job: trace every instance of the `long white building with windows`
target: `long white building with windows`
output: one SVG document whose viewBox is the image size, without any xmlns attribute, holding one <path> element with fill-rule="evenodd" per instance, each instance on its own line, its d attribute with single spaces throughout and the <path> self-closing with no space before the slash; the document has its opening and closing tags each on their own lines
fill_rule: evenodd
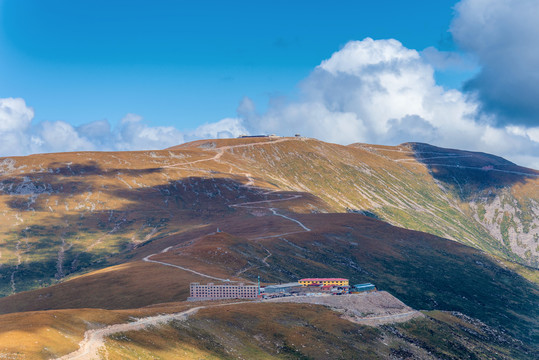
<svg viewBox="0 0 539 360">
<path fill-rule="evenodd" d="M 202 285 L 199 283 L 190 283 L 190 299 L 202 300 L 205 299 L 211 300 L 218 299 L 257 299 L 259 294 L 259 289 L 257 285 L 245 285 L 242 283 L 235 285 L 230 284 L 216 285 L 213 283 L 209 283 L 206 285 Z"/>
</svg>

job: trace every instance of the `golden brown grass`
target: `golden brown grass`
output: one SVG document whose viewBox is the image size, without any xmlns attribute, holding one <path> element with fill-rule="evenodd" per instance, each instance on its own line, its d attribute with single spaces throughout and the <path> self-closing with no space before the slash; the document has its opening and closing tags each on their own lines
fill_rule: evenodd
<svg viewBox="0 0 539 360">
<path fill-rule="evenodd" d="M 376 328 L 358 325 L 341 319 L 337 313 L 319 305 L 253 303 L 203 309 L 185 321 L 171 323 L 160 327 L 117 334 L 110 337 L 106 343 L 108 359 L 136 359 L 141 358 L 186 359 L 195 358 L 208 359 L 346 359 L 429 358 L 433 357 L 454 359 L 467 358 L 486 359 L 533 358 L 531 348 L 502 334 L 497 334 L 473 321 L 469 322 L 445 312 L 428 312 L 426 317 L 397 325 L 391 324 Z"/>
<path fill-rule="evenodd" d="M 16 294 L 8 297 L 0 298 L 0 308 L 3 313 L 23 311 L 54 309 L 85 308 L 125 309 L 139 307 L 157 303 L 185 300 L 189 295 L 189 282 L 204 281 L 200 276 L 174 268 L 140 261 L 135 261 L 93 272 L 50 287 Z"/>
<path fill-rule="evenodd" d="M 75 310 L 61 310 L 41 312 L 32 312 L 9 314 L 0 316 L 0 354 L 8 355 L 16 355 L 26 359 L 48 359 L 69 353 L 77 349 L 79 343 L 82 339 L 85 331 L 89 328 L 98 327 L 109 324 L 127 321 L 127 314 L 96 309 L 79 309 Z"/>
<path fill-rule="evenodd" d="M 39 195 L 33 204 L 29 195 L 0 196 L 0 210 L 6 210 L 0 220 L 4 242 L 0 245 L 3 259 L 10 268 L 2 278 L 9 279 L 14 271 L 15 290 L 19 291 L 54 282 L 53 278 L 110 265 L 107 261 L 108 256 L 136 248 L 148 240 L 168 236 L 170 245 L 175 245 L 175 238 L 169 235 L 180 233 L 191 227 L 211 224 L 236 235 L 254 238 L 262 233 L 267 236 L 295 230 L 298 226 L 281 218 L 257 220 L 260 215 L 269 212 L 263 209 L 229 208 L 229 204 L 277 198 L 277 194 L 264 196 L 239 185 L 254 179 L 255 185 L 269 189 L 293 192 L 281 195 L 301 194 L 303 198 L 267 204 L 292 213 L 300 213 L 363 210 L 398 225 L 450 238 L 504 256 L 503 247 L 467 215 L 452 207 L 460 202 L 450 194 L 442 194 L 425 165 L 418 162 L 407 145 L 394 147 L 359 144 L 344 146 L 326 143 L 314 139 L 276 138 L 202 140 L 165 150 L 129 152 L 87 152 L 33 155 L 25 157 L 14 157 L 14 169 L 0 177 L 15 189 L 28 177 L 38 186 L 52 185 L 54 192 Z M 512 187 L 516 198 L 535 197 L 539 179 L 529 179 Z M 56 262 L 62 249 L 66 249 L 62 272 L 58 273 Z M 10 293 L 9 281 L 3 283 L 3 294 Z M 227 149 L 218 160 L 213 159 L 223 146 Z M 15 271 L 19 260 L 24 271 Z M 219 189 L 224 197 L 215 197 Z M 146 249 L 159 250 L 150 244 Z M 231 192 L 225 186 L 234 186 Z M 136 256 L 150 253 L 137 252 Z"/>
<path fill-rule="evenodd" d="M 218 161 L 211 160 L 219 151 L 207 148 L 208 141 L 186 144 L 171 150 L 116 153 L 97 153 L 47 154 L 16 158 L 18 168 L 1 178 L 20 184 L 25 176 L 52 183 L 62 193 L 38 196 L 33 210 L 26 209 L 29 199 L 27 195 L 2 196 L 0 200 L 6 215 L 0 219 L 0 226 L 3 230 L 2 259 L 13 268 L 20 257 L 20 268 L 14 279 L 18 291 L 29 271 L 44 264 L 49 267 L 42 272 L 53 278 L 63 237 L 73 253 L 63 266 L 77 270 L 75 254 L 91 254 L 96 257 L 88 260 L 83 271 L 120 263 L 124 264 L 77 276 L 54 286 L 0 299 L 0 312 L 27 310 L 92 307 L 122 309 L 186 299 L 190 281 L 212 281 L 178 269 L 136 261 L 170 246 L 178 247 L 156 258 L 224 278 L 236 279 L 239 271 L 251 269 L 241 274 L 254 280 L 259 273 L 269 280 L 288 281 L 317 272 L 331 273 L 348 271 L 360 281 L 376 279 L 419 302 L 426 297 L 443 301 L 430 289 L 409 289 L 417 284 L 411 280 L 434 273 L 410 248 L 424 248 L 422 256 L 434 254 L 445 261 L 433 262 L 451 267 L 450 258 L 471 266 L 477 274 L 489 274 L 482 278 L 493 290 L 491 273 L 464 260 L 467 256 L 485 262 L 475 251 L 444 240 L 423 241 L 423 237 L 351 214 L 309 214 L 313 212 L 364 210 L 400 225 L 456 239 L 469 244 L 476 240 L 493 239 L 475 224 L 458 198 L 449 193 L 442 193 L 425 166 L 417 161 L 406 146 L 390 147 L 363 145 L 341 146 L 308 139 L 275 143 L 270 139 L 210 140 L 218 147 L 256 143 L 256 147 L 245 146 L 225 151 Z M 249 182 L 249 173 L 256 185 L 283 191 L 281 199 L 299 193 L 302 197 L 294 200 L 269 203 L 260 207 L 276 207 L 314 230 L 310 233 L 299 233 L 284 237 L 295 247 L 278 238 L 252 240 L 260 236 L 268 236 L 301 230 L 296 223 L 269 214 L 268 209 L 251 209 L 228 206 L 235 203 L 277 198 L 277 194 L 265 195 L 240 185 Z M 515 197 L 535 197 L 539 180 L 529 179 L 513 185 Z M 537 272 L 516 266 L 514 270 L 537 283 Z M 478 243 L 473 246 L 501 253 L 492 243 Z M 218 228 L 231 234 L 203 237 Z M 346 267 L 351 259 L 366 272 Z M 469 292 L 461 307 L 471 309 Z M 273 254 L 268 260 L 271 267 L 260 262 L 269 252 Z M 70 173 L 77 165 L 82 172 Z M 439 280 L 427 278 L 426 284 Z M 217 189 L 225 194 L 219 199 Z M 400 267 L 399 272 L 393 270 L 397 263 Z M 233 188 L 229 193 L 224 184 Z"/>
<path fill-rule="evenodd" d="M 205 305 L 217 305 L 225 302 L 215 301 L 211 302 L 179 302 L 163 303 L 140 308 L 123 310 L 83 309 L 36 311 L 0 315 L 0 355 L 26 359 L 49 359 L 65 355 L 78 349 L 79 342 L 84 338 L 84 331 L 113 324 L 129 322 L 133 318 L 147 317 L 156 315 L 181 312 L 191 307 Z M 204 352 L 193 348 L 190 354 L 195 355 L 203 354 Z M 166 336 L 159 341 L 166 341 Z"/>
<path fill-rule="evenodd" d="M 107 344 L 107 352 L 110 359 L 134 359 L 141 357 L 171 359 L 189 359 L 193 358 L 212 359 L 236 358 L 263 359 L 290 358 L 337 358 L 345 353 L 349 359 L 353 352 L 351 344 L 331 344 L 331 340 L 336 340 L 345 333 L 361 333 L 364 341 L 370 341 L 377 330 L 360 326 L 339 318 L 338 314 L 323 307 L 314 305 L 253 303 L 203 309 L 185 322 L 179 322 L 155 329 L 119 334 L 111 337 Z"/>
</svg>

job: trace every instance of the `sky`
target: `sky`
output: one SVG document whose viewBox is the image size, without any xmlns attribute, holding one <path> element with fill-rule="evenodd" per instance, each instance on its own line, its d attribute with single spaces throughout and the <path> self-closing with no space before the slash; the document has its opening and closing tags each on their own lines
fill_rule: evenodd
<svg viewBox="0 0 539 360">
<path fill-rule="evenodd" d="M 535 18 L 539 11 L 537 0 L 337 1 L 202 1 L 0 0 L 0 157 L 46 152 L 89 150 L 129 150 L 160 149 L 201 138 L 231 137 L 246 134 L 273 133 L 284 136 L 296 133 L 342 144 L 358 142 L 394 145 L 412 140 L 441 146 L 494 153 L 522 165 L 539 169 L 539 44 L 539 25 Z"/>
</svg>

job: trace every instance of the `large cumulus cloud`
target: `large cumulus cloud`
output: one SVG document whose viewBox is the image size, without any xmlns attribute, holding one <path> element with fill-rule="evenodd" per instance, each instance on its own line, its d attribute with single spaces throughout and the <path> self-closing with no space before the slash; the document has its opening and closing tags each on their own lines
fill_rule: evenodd
<svg viewBox="0 0 539 360">
<path fill-rule="evenodd" d="M 457 45 L 476 56 L 481 66 L 480 72 L 466 84 L 466 90 L 477 96 L 484 112 L 496 115 L 491 118 L 498 125 L 513 124 L 529 126 L 539 126 L 539 51 L 539 0 L 463 0 L 455 6 L 457 14 L 451 25 L 451 32 Z"/>
<path fill-rule="evenodd" d="M 182 131 L 170 126 L 148 126 L 141 117 L 135 114 L 128 114 L 114 127 L 106 120 L 99 120 L 76 127 L 66 122 L 60 121 L 52 121 L 34 122 L 34 110 L 26 104 L 25 100 L 18 98 L 5 98 L 0 100 L 0 156 L 26 155 L 33 153 L 74 151 L 91 150 L 137 150 L 162 149 L 188 141 L 205 137 L 219 138 L 232 137 L 248 132 L 242 127 L 240 119 L 224 119 L 215 123 L 205 124 L 191 131 Z"/>
<path fill-rule="evenodd" d="M 532 136 L 534 129 L 529 127 L 496 127 L 492 115 L 484 114 L 478 101 L 457 90 L 447 90 L 436 84 L 433 69 L 416 50 L 406 48 L 397 40 L 375 40 L 368 38 L 361 41 L 351 41 L 318 66 L 301 84 L 299 98 L 291 101 L 277 99 L 271 103 L 267 112 L 258 114 L 252 101 L 245 98 L 238 111 L 251 132 L 260 132 L 285 134 L 295 132 L 329 141 L 340 143 L 363 142 L 393 144 L 409 141 L 429 142 L 442 146 L 484 151 L 502 155 L 530 166 L 539 167 L 539 141 Z"/>
<path fill-rule="evenodd" d="M 243 99 L 238 109 L 238 118 L 228 118 L 185 132 L 172 127 L 151 127 L 135 114 L 129 114 L 113 127 L 106 119 L 75 127 L 63 122 L 35 122 L 33 110 L 21 99 L 0 99 L 0 155 L 16 155 L 38 152 L 80 150 L 125 150 L 158 149 L 199 138 L 233 137 L 243 133 L 273 133 L 284 135 L 296 133 L 342 144 L 357 142 L 392 144 L 412 141 L 427 142 L 442 146 L 489 152 L 503 156 L 519 164 L 539 169 L 539 45 L 539 22 L 535 20 L 539 12 L 539 0 L 463 0 L 455 6 L 455 15 L 450 31 L 461 52 L 443 52 L 431 47 L 420 52 L 407 48 L 395 39 L 352 41 L 323 61 L 300 83 L 297 98 L 272 98 L 266 111 L 259 113 L 250 98 Z M 435 82 L 435 72 L 449 67 L 469 71 L 477 67 L 477 71 L 462 90 L 444 88 Z"/>
<path fill-rule="evenodd" d="M 9 98 L 4 99 L 0 99 L 0 153 L 6 153 L 10 152 L 14 155 L 21 155 L 25 153 L 23 149 L 28 147 L 29 143 L 29 138 L 25 136 L 28 129 L 34 116 L 34 112 L 32 108 L 27 107 L 23 99 Z"/>
</svg>

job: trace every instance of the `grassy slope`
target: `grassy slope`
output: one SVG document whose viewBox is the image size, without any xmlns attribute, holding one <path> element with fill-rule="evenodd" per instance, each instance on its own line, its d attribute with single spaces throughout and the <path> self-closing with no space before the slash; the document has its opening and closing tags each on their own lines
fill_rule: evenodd
<svg viewBox="0 0 539 360">
<path fill-rule="evenodd" d="M 254 304 L 216 309 L 205 309 L 185 322 L 174 322 L 165 327 L 113 335 L 107 343 L 108 359 L 135 359 L 142 358 L 185 359 L 197 358 L 204 359 L 338 359 L 436 358 L 453 359 L 506 359 L 513 358 L 530 359 L 534 357 L 532 349 L 506 335 L 495 332 L 477 322 L 469 321 L 441 312 L 427 313 L 427 318 L 396 325 L 387 325 L 377 328 L 358 325 L 339 318 L 338 314 L 320 306 L 300 304 Z"/>
<path fill-rule="evenodd" d="M 451 191 L 443 192 L 424 166 L 416 161 L 395 161 L 404 157 L 414 160 L 411 154 L 386 155 L 379 148 L 343 147 L 311 140 L 294 140 L 270 145 L 237 148 L 224 151 L 220 159 L 179 166 L 175 164 L 212 158 L 218 150 L 196 150 L 187 145 L 178 150 L 156 152 L 40 155 L 18 159 L 16 165 L 5 167 L 1 181 L 3 214 L 0 220 L 4 234 L 0 241 L 2 256 L 0 290 L 6 294 L 52 283 L 80 272 L 135 260 L 131 263 L 88 274 L 53 286 L 0 299 L 0 310 L 4 312 L 81 307 L 127 308 L 186 298 L 188 282 L 201 279 L 181 271 L 139 262 L 142 257 L 172 245 L 185 246 L 160 256 L 163 260 L 185 264 L 198 270 L 231 278 L 241 276 L 253 280 L 259 275 L 266 281 L 288 281 L 307 276 L 347 276 L 354 282 L 372 281 L 415 308 L 458 311 L 477 318 L 491 326 L 505 328 L 512 336 L 532 344 L 538 344 L 539 288 L 480 252 L 461 245 L 424 234 L 400 229 L 354 214 L 308 214 L 347 209 L 362 210 L 405 226 L 449 237 L 510 259 L 516 258 L 462 209 L 462 200 Z M 315 232 L 251 241 L 246 240 L 293 230 L 295 224 L 262 210 L 235 208 L 228 205 L 279 197 L 243 185 L 252 179 L 258 185 L 267 188 L 312 192 L 324 200 L 304 194 L 302 199 L 272 205 L 307 224 Z M 218 227 L 233 235 L 225 239 L 205 238 L 200 243 L 192 240 L 213 231 Z M 533 182 L 517 185 L 522 196 L 534 197 Z M 536 279 L 536 270 L 527 269 L 529 279 Z M 271 254 L 265 264 L 261 259 Z"/>
<path fill-rule="evenodd" d="M 213 158 L 215 151 L 185 150 L 179 151 L 44 154 L 18 158 L 10 158 L 0 161 L 0 251 L 2 255 L 0 270 L 0 294 L 5 295 L 53 284 L 70 275 L 111 265 L 108 259 L 111 255 L 128 252 L 143 243 L 226 218 L 236 212 L 229 205 L 233 203 L 267 199 L 259 190 L 243 186 L 249 180 L 237 169 L 231 169 L 229 165 L 209 161 L 185 165 L 181 164 Z M 325 211 L 325 205 L 312 196 L 312 202 L 304 206 Z M 271 184 L 258 180 L 257 185 L 273 188 Z"/>
<path fill-rule="evenodd" d="M 306 140 L 293 142 L 283 142 L 267 148 L 258 148 L 254 151 L 248 148 L 240 148 L 234 151 L 234 158 L 244 160 L 252 171 L 256 170 L 260 177 L 276 184 L 281 188 L 299 191 L 308 191 L 320 197 L 338 211 L 358 210 L 373 214 L 395 225 L 426 232 L 461 242 L 513 260 L 530 261 L 514 253 L 511 248 L 495 237 L 471 215 L 467 201 L 454 185 L 453 174 L 460 180 L 467 194 L 474 192 L 478 181 L 486 181 L 489 185 L 498 184 L 499 188 L 517 186 L 526 188 L 519 191 L 521 202 L 526 202 L 529 197 L 537 199 L 538 172 L 516 166 L 504 169 L 529 172 L 533 177 L 497 172 L 478 171 L 473 169 L 500 162 L 499 158 L 493 159 L 487 156 L 480 157 L 470 153 L 458 156 L 472 156 L 472 160 L 465 158 L 453 159 L 453 154 L 445 149 L 429 148 L 423 151 L 435 152 L 436 162 L 455 166 L 466 159 L 467 168 L 455 173 L 454 168 L 441 166 L 435 167 L 421 157 L 422 152 L 405 147 L 387 147 L 363 145 L 343 146 L 325 143 L 315 140 Z M 536 216 L 529 211 L 523 215 Z M 435 176 L 444 170 L 444 176 Z M 494 185 L 487 190 L 495 190 Z"/>
<path fill-rule="evenodd" d="M 196 270 L 232 279 L 240 271 L 242 277 L 253 280 L 260 275 L 262 282 L 291 281 L 308 276 L 345 276 L 355 283 L 371 281 L 416 309 L 458 311 L 481 320 L 490 326 L 504 328 L 507 333 L 530 344 L 539 344 L 539 287 L 507 269 L 476 249 L 426 234 L 397 228 L 365 216 L 353 214 L 305 214 L 295 216 L 312 228 L 312 232 L 248 242 L 244 237 L 224 234 L 211 235 L 152 258 L 191 267 Z M 130 308 L 154 303 L 186 299 L 189 281 L 210 281 L 179 270 L 155 264 L 135 262 L 80 277 L 49 288 L 23 293 L 0 299 L 0 309 L 15 311 L 75 307 Z M 147 253 L 144 246 L 137 250 L 141 256 Z M 244 220 L 236 225 L 245 232 Z M 230 223 L 228 231 L 234 233 L 234 223 Z M 147 246 L 159 247 L 158 241 Z M 269 254 L 266 264 L 261 260 Z M 170 246 L 171 240 L 161 246 Z M 283 226 L 287 227 L 289 222 L 283 221 Z M 269 216 L 260 218 L 276 219 Z"/>
<path fill-rule="evenodd" d="M 426 313 L 427 317 L 401 324 L 387 325 L 376 328 L 359 325 L 341 319 L 338 314 L 322 306 L 303 304 L 252 304 L 203 309 L 183 323 L 176 321 L 163 326 L 151 327 L 143 330 L 112 335 L 107 342 L 107 359 L 128 359 L 151 358 L 174 359 L 225 359 L 229 358 L 270 359 L 384 358 L 433 357 L 452 359 L 504 359 L 511 358 L 530 359 L 534 357 L 532 348 L 473 319 L 457 314 L 436 311 Z M 95 309 L 61 310 L 4 315 L 0 316 L 0 353 L 8 358 L 51 359 L 75 350 L 86 329 L 127 321 L 132 317 L 140 317 L 181 311 L 194 304 L 180 303 L 172 303 L 147 308 L 112 311 Z"/>
<path fill-rule="evenodd" d="M 351 215 L 322 215 L 322 219 L 312 215 L 302 217 L 302 221 L 315 227 L 317 223 L 333 224 L 322 231 L 304 235 L 286 236 L 287 242 L 263 243 L 274 255 L 267 260 L 271 268 L 261 267 L 252 273 L 265 272 L 269 280 L 276 280 L 277 273 L 282 280 L 299 278 L 313 274 L 324 276 L 348 276 L 353 283 L 370 281 L 387 290 L 414 308 L 459 311 L 482 320 L 491 325 L 503 327 L 518 338 L 539 344 L 539 287 L 501 266 L 489 257 L 472 248 L 422 233 L 398 229 L 367 218 Z"/>
<path fill-rule="evenodd" d="M 67 310 L 10 314 L 0 316 L 0 355 L 7 359 L 48 359 L 72 352 L 78 348 L 78 344 L 82 339 L 87 328 L 98 327 L 108 324 L 127 321 L 128 315 L 96 309 L 78 309 L 76 310 Z"/>
<path fill-rule="evenodd" d="M 476 208 L 471 208 L 449 184 L 443 188 L 439 186 L 449 176 L 433 179 L 432 164 L 417 157 L 410 147 L 389 147 L 358 145 L 344 147 L 313 140 L 296 139 L 270 143 L 266 140 L 248 139 L 228 139 L 185 144 L 172 150 L 116 153 L 78 153 L 48 154 L 9 158 L 0 161 L 0 250 L 2 254 L 0 270 L 0 294 L 5 295 L 53 284 L 70 275 L 110 265 L 109 255 L 125 253 L 151 239 L 155 239 L 227 218 L 235 213 L 230 204 L 267 198 L 255 189 L 243 186 L 252 179 L 256 186 L 315 194 L 309 201 L 294 208 L 294 212 L 327 211 L 361 211 L 401 226 L 456 240 L 512 261 L 532 261 L 533 257 L 525 259 L 516 255 L 507 244 L 494 238 L 474 216 Z M 527 179 L 524 183 L 510 177 L 507 184 L 498 172 L 493 180 L 514 188 L 514 199 L 518 199 L 521 209 L 512 217 L 533 218 L 525 199 L 535 199 L 537 182 Z M 507 214 L 503 234 L 511 233 L 512 219 Z M 485 164 L 491 159 L 483 156 L 480 162 L 470 164 L 476 166 Z M 221 150 L 223 155 L 218 159 L 213 159 Z M 243 147 L 219 149 L 231 145 Z"/>
<path fill-rule="evenodd" d="M 39 311 L 0 315 L 0 356 L 4 359 L 48 359 L 55 358 L 77 350 L 79 342 L 83 339 L 85 330 L 103 327 L 112 324 L 129 322 L 132 317 L 140 317 L 151 316 L 163 313 L 181 312 L 194 304 L 184 303 L 170 303 L 157 306 L 138 309 L 120 310 L 112 311 L 100 309 L 79 309 Z"/>
</svg>

